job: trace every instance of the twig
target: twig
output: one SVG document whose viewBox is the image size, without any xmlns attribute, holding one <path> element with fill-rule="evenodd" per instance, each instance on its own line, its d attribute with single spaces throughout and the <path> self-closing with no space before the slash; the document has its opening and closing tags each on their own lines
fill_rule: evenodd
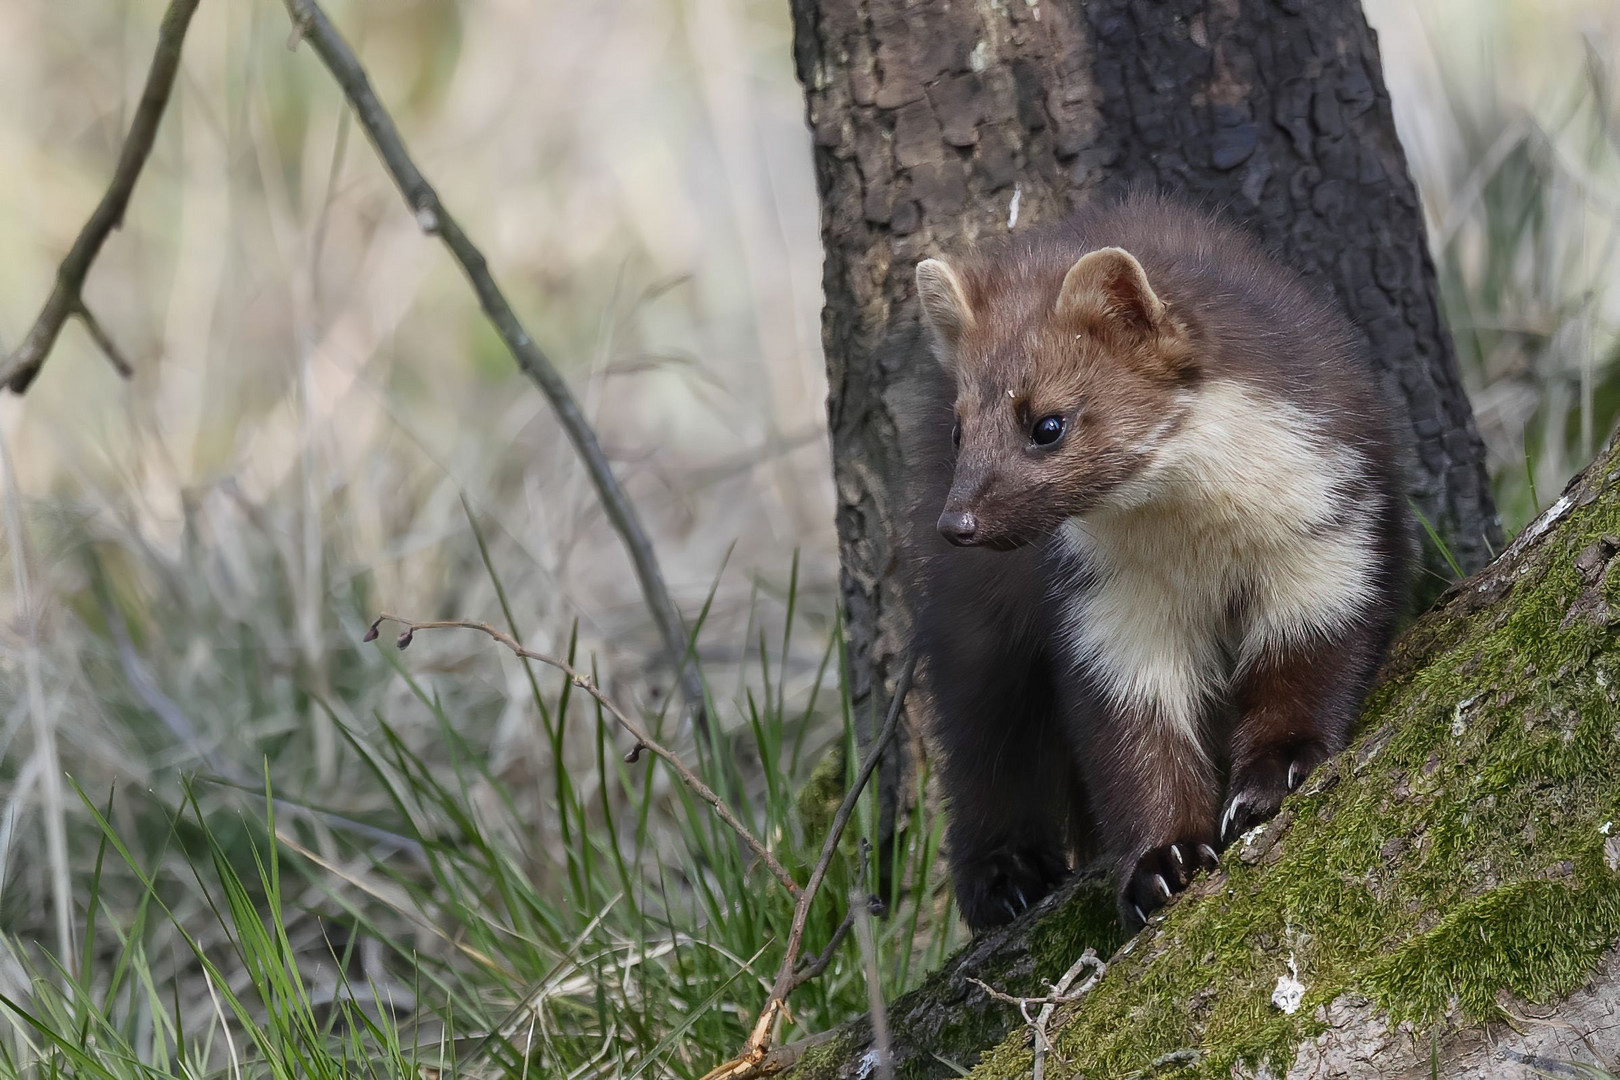
<svg viewBox="0 0 1620 1080">
<path fill-rule="evenodd" d="M 75 310 L 93 340 L 119 375 L 126 379 L 133 378 L 134 368 L 81 298 Z"/>
<path fill-rule="evenodd" d="M 825 970 L 862 913 L 881 914 L 884 907 L 882 899 L 874 894 L 863 897 L 853 896 L 843 919 L 834 931 L 822 952 L 799 963 L 796 968 L 795 985 L 802 985 L 820 976 Z M 865 880 L 871 848 L 870 843 L 863 838 L 859 846 L 859 856 L 855 880 Z"/>
<path fill-rule="evenodd" d="M 1025 1022 L 1033 1030 L 1034 1054 L 1031 1080 L 1044 1080 L 1046 1056 L 1051 1047 L 1047 1026 L 1057 1006 L 1074 1003 L 1088 994 L 1107 971 L 1107 964 L 1101 960 L 1094 948 L 1087 948 L 1069 969 L 1053 985 L 1051 995 L 1035 997 L 1016 997 L 995 989 L 980 979 L 969 977 L 967 981 L 977 986 L 992 998 L 1014 1005 L 1018 1008 Z M 1093 967 L 1093 973 L 1081 986 L 1070 990 L 1072 983 L 1086 967 Z M 1040 1012 L 1032 1017 L 1029 1010 L 1036 1005 L 1040 1005 Z"/>
<path fill-rule="evenodd" d="M 308 40 L 343 92 L 423 232 L 441 238 L 470 281 L 485 314 L 526 376 L 544 393 L 580 457 L 598 493 L 605 513 L 619 534 L 633 564 L 645 598 L 697 726 L 705 727 L 704 690 L 700 675 L 689 654 L 686 626 L 668 591 L 650 541 L 631 502 L 619 484 L 591 426 L 560 373 L 524 328 L 488 269 L 486 258 L 464 233 L 412 159 L 388 111 L 377 98 L 355 54 L 315 0 L 283 0 L 295 28 L 294 47 L 299 39 Z"/>
<path fill-rule="evenodd" d="M 78 315 L 108 358 L 125 378 L 132 373 L 129 365 L 85 305 L 81 293 L 87 275 L 109 233 L 121 225 L 131 194 L 154 145 L 155 135 L 170 98 L 179 67 L 184 36 L 200 0 L 171 0 L 159 27 L 158 38 L 144 88 L 109 187 L 58 268 L 55 284 L 37 319 L 17 350 L 0 364 L 0 385 L 20 395 L 26 392 L 52 350 L 68 318 Z"/>
<path fill-rule="evenodd" d="M 797 967 L 809 910 L 831 864 L 843 832 L 863 790 L 875 770 L 882 753 L 895 734 L 915 668 L 915 657 L 908 658 L 903 667 L 884 723 L 834 817 L 817 862 L 797 902 L 790 928 L 786 950 L 771 991 L 740 1056 L 710 1071 L 703 1080 L 747 1080 L 768 1074 L 760 1071 L 768 1056 L 771 1032 L 793 991 L 820 973 L 831 959 L 832 947 L 804 968 Z M 851 912 L 834 935 L 846 934 L 856 915 Z"/>
<path fill-rule="evenodd" d="M 1078 1000 L 1084 993 L 1064 994 L 1056 993 L 1048 995 L 1023 997 L 1011 995 L 996 989 L 977 977 L 969 977 L 966 981 L 976 986 L 990 997 L 1019 1008 L 1022 1012 L 1034 1006 L 1057 1006 L 1071 1003 Z M 1024 1012 L 1025 1022 L 1034 1023 L 1036 1018 Z"/>
<path fill-rule="evenodd" d="M 856 933 L 867 990 L 869 1015 L 872 1038 L 870 1051 L 873 1056 L 875 1067 L 872 1074 L 879 1080 L 894 1080 L 891 1040 L 888 1025 L 874 933 L 869 913 L 862 912 L 856 923 Z"/>
<path fill-rule="evenodd" d="M 809 958 L 796 969 L 796 978 L 801 985 L 818 977 L 826 970 L 837 951 L 853 927 L 864 905 L 869 912 L 873 907 L 881 907 L 881 903 L 875 896 L 868 896 L 863 903 L 851 903 L 845 916 L 830 938 L 826 947 L 821 953 Z"/>
<path fill-rule="evenodd" d="M 718 815 L 761 860 L 791 895 L 798 897 L 802 891 L 794 879 L 760 839 L 751 832 L 724 800 L 696 775 L 679 756 L 659 743 L 640 725 L 619 708 L 597 685 L 593 679 L 564 660 L 523 646 L 512 635 L 489 624 L 473 620 L 415 621 L 383 612 L 378 616 L 364 637 L 365 641 L 376 640 L 382 622 L 395 623 L 405 628 L 396 640 L 397 648 L 409 647 L 417 631 L 453 628 L 476 630 L 492 638 L 520 657 L 543 663 L 563 673 L 573 685 L 583 690 L 605 708 L 618 724 L 634 738 L 635 744 L 625 755 L 625 762 L 635 763 L 643 750 L 648 750 L 667 763 L 695 794 L 713 807 Z"/>
</svg>

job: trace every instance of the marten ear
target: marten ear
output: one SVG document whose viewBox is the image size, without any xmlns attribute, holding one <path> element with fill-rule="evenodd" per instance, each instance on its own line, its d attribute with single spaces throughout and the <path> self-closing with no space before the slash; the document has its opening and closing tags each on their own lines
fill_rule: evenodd
<svg viewBox="0 0 1620 1080">
<path fill-rule="evenodd" d="M 1153 290 L 1141 265 L 1129 252 L 1117 247 L 1108 247 L 1085 254 L 1066 273 L 1054 311 L 1060 319 L 1078 325 L 1118 323 L 1144 333 L 1158 328 L 1165 314 L 1165 306 Z"/>
<path fill-rule="evenodd" d="M 963 336 L 974 328 L 975 319 L 959 277 L 949 265 L 941 260 L 929 258 L 919 263 L 915 273 L 916 286 L 924 321 L 934 338 L 941 361 L 948 365 Z"/>
</svg>

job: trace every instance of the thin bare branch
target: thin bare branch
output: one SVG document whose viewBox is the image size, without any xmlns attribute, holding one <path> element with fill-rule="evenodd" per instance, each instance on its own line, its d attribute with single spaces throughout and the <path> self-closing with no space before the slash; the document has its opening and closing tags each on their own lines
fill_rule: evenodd
<svg viewBox="0 0 1620 1080">
<path fill-rule="evenodd" d="M 158 38 L 144 88 L 110 185 L 58 268 L 55 285 L 26 337 L 11 356 L 0 362 L 0 385 L 18 394 L 26 392 L 50 354 L 68 318 L 80 315 L 98 345 L 126 378 L 132 373 L 126 360 L 85 306 L 81 292 L 87 275 L 109 233 L 121 225 L 130 197 L 153 147 L 157 131 L 177 78 L 184 38 L 199 0 L 171 0 L 159 27 Z"/>
<path fill-rule="evenodd" d="M 1050 1005 L 1055 1006 L 1072 1003 L 1084 994 L 1055 994 L 1023 997 L 1011 995 L 998 990 L 982 980 L 975 977 L 969 977 L 966 981 L 974 985 L 994 999 L 1018 1007 L 1022 1010 L 1032 1007 Z M 1025 1020 L 1033 1024 L 1035 1018 L 1025 1013 Z"/>
<path fill-rule="evenodd" d="M 665 649 L 698 727 L 705 726 L 704 689 L 696 664 L 691 660 L 686 626 L 670 595 L 651 544 L 636 511 L 614 475 L 609 462 L 565 379 L 521 324 L 488 268 L 486 257 L 467 237 L 412 159 L 390 115 L 375 94 L 356 55 L 315 0 L 283 0 L 295 29 L 293 41 L 307 40 L 340 87 L 423 232 L 440 238 L 467 276 L 486 315 L 525 375 L 541 390 L 576 449 L 598 493 L 602 506 L 629 554 L 647 604 L 663 638 Z"/>
<path fill-rule="evenodd" d="M 379 615 L 366 634 L 365 641 L 376 640 L 382 622 L 394 623 L 404 628 L 395 642 L 400 649 L 408 647 L 417 631 L 453 628 L 474 630 L 486 634 L 520 657 L 542 663 L 563 673 L 571 683 L 595 699 L 636 742 L 624 759 L 633 764 L 645 749 L 666 762 L 695 794 L 714 808 L 717 814 L 760 859 L 791 895 L 798 897 L 802 891 L 790 874 L 762 841 L 752 833 L 725 801 L 695 774 L 677 754 L 657 742 L 642 725 L 633 720 L 602 691 L 593 679 L 564 660 L 523 646 L 514 636 L 487 623 L 474 620 L 450 620 L 418 621 L 384 613 Z"/>
<path fill-rule="evenodd" d="M 1044 1080 L 1046 1058 L 1051 1048 L 1047 1027 L 1057 1006 L 1071 1004 L 1085 997 L 1096 985 L 1106 972 L 1108 966 L 1092 948 L 1087 948 L 1063 976 L 1052 985 L 1053 994 L 1039 997 L 1016 997 L 997 990 L 978 978 L 967 979 L 994 999 L 1016 1006 L 1033 1033 L 1032 1080 Z M 1073 982 L 1087 966 L 1094 970 L 1082 985 L 1071 989 Z M 1038 1004 L 1041 1008 L 1037 1015 L 1031 1016 L 1030 1009 Z"/>
<path fill-rule="evenodd" d="M 795 973 L 795 986 L 802 985 L 820 976 L 828 966 L 861 914 L 881 915 L 885 906 L 877 895 L 869 895 L 865 897 L 852 896 L 848 910 L 821 953 L 804 959 L 797 965 Z M 860 841 L 858 865 L 855 876 L 856 881 L 865 880 L 871 846 L 864 838 Z"/>
<path fill-rule="evenodd" d="M 801 985 L 818 977 L 824 972 L 854 925 L 863 908 L 871 914 L 874 906 L 875 897 L 866 897 L 864 903 L 851 903 L 843 919 L 832 935 L 823 951 L 799 965 L 795 973 L 796 982 Z"/>
<path fill-rule="evenodd" d="M 798 963 L 810 907 L 830 867 L 842 835 L 864 789 L 876 769 L 884 749 L 894 737 L 915 670 L 915 657 L 910 657 L 903 666 L 884 723 L 834 817 L 818 859 L 796 905 L 783 958 L 767 1000 L 740 1056 L 711 1070 L 703 1080 L 748 1080 L 769 1074 L 761 1070 L 770 1058 L 769 1048 L 772 1030 L 786 1009 L 787 1000 L 794 990 L 819 974 L 830 960 L 833 946 L 802 969 Z M 835 939 L 846 933 L 860 912 L 851 911 L 835 934 Z"/>
</svg>

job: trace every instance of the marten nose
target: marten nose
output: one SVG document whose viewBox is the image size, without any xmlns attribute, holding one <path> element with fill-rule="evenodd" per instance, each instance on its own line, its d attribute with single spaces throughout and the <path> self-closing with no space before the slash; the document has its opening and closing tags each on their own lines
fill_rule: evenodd
<svg viewBox="0 0 1620 1080">
<path fill-rule="evenodd" d="M 966 546 L 974 543 L 978 532 L 978 522 L 975 515 L 968 511 L 946 511 L 940 516 L 937 526 L 940 533 L 953 544 Z"/>
</svg>

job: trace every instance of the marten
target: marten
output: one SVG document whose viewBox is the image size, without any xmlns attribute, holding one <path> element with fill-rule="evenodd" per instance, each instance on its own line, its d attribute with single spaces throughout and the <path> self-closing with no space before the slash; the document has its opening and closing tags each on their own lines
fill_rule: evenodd
<svg viewBox="0 0 1620 1080">
<path fill-rule="evenodd" d="M 948 818 L 946 839 L 958 905 L 973 932 L 1008 922 L 1049 893 L 1074 866 L 1099 859 L 1113 875 L 1122 922 L 1135 930 L 1250 827 L 1271 817 L 1314 768 L 1341 749 L 1392 635 L 1415 549 L 1390 403 L 1351 320 L 1238 228 L 1160 196 L 1136 194 L 1006 238 L 989 251 L 921 261 L 914 272 L 923 328 L 936 359 L 913 415 L 906 540 L 914 644 Z"/>
</svg>

